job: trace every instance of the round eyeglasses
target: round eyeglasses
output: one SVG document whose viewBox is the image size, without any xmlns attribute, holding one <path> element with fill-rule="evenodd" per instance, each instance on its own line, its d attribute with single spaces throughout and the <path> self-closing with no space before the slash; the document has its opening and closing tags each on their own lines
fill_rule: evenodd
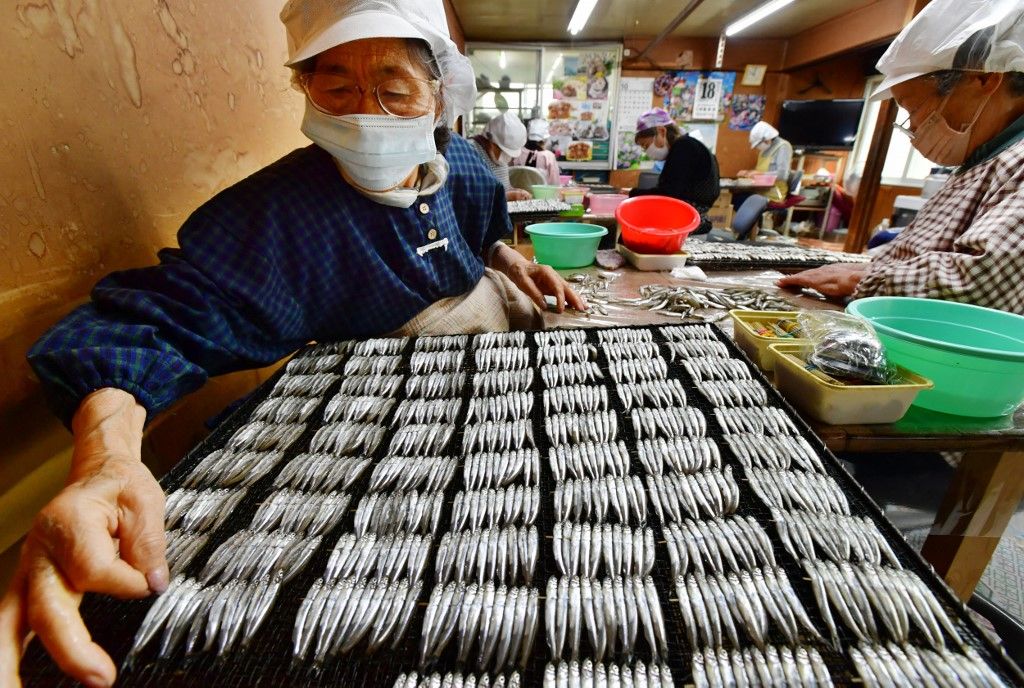
<svg viewBox="0 0 1024 688">
<path fill-rule="evenodd" d="M 400 77 L 383 81 L 374 86 L 372 92 L 382 110 L 392 116 L 403 118 L 420 117 L 434 111 L 441 86 L 438 80 L 427 80 L 410 77 Z M 311 72 L 300 76 L 300 82 L 311 103 L 320 111 L 329 115 L 340 116 L 357 114 L 366 89 L 349 77 L 331 73 Z"/>
</svg>

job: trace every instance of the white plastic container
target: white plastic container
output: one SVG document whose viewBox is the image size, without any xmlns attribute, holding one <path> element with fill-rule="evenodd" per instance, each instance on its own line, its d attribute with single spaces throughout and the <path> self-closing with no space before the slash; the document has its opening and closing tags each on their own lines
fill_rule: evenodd
<svg viewBox="0 0 1024 688">
<path fill-rule="evenodd" d="M 683 251 L 673 254 L 643 254 L 634 252 L 620 243 L 617 247 L 619 252 L 628 262 L 641 271 L 669 271 L 675 268 L 684 266 L 690 253 Z"/>
</svg>

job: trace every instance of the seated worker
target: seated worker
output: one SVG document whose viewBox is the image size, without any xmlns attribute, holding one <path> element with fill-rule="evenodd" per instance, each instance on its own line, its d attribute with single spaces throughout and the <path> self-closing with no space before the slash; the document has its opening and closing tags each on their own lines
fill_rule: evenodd
<svg viewBox="0 0 1024 688">
<path fill-rule="evenodd" d="M 289 63 L 307 99 L 302 130 L 317 144 L 298 150 L 222 192 L 194 212 L 178 233 L 180 248 L 161 250 L 159 265 L 111 274 L 94 287 L 91 301 L 58 323 L 35 344 L 28 356 L 55 409 L 74 431 L 74 449 L 67 486 L 39 515 L 28 534 L 14 578 L 0 604 L 0 686 L 19 686 L 18 668 L 24 637 L 33 631 L 63 671 L 89 686 L 110 686 L 117 672 L 108 654 L 93 641 L 77 610 L 84 592 L 97 592 L 124 597 L 144 597 L 168 588 L 162 489 L 140 459 L 143 423 L 217 374 L 271 364 L 307 343 L 384 335 L 471 332 L 537 324 L 538 307 L 546 293 L 577 308 L 586 307 L 554 270 L 531 263 L 497 240 L 510 229 L 504 191 L 464 139 L 450 136 L 451 113 L 468 111 L 475 100 L 473 70 L 449 37 L 442 0 L 375 0 L 372 11 L 353 11 L 351 0 L 290 0 L 281 15 L 289 36 Z"/>
<path fill-rule="evenodd" d="M 527 139 L 527 131 L 521 120 L 513 112 L 505 112 L 491 119 L 485 126 L 483 133 L 470 139 L 471 145 L 481 159 L 486 163 L 494 177 L 502 184 L 508 201 L 530 200 L 533 196 L 525 190 L 512 187 L 509 177 L 509 163 L 520 156 Z"/>
<path fill-rule="evenodd" d="M 636 123 L 635 143 L 645 149 L 647 158 L 665 163 L 656 186 L 649 189 L 633 189 L 630 193 L 631 197 L 643 195 L 660 195 L 673 197 L 684 201 L 695 207 L 701 215 L 701 224 L 694 234 L 704 234 L 712 229 L 711 223 L 707 218 L 707 213 L 720 194 L 718 161 L 704 143 L 682 133 L 666 110 L 655 108 L 641 115 Z"/>
<path fill-rule="evenodd" d="M 533 167 L 545 175 L 545 184 L 559 186 L 561 172 L 557 162 L 557 158 L 553 152 L 547 150 L 547 146 L 550 139 L 548 122 L 542 118 L 536 118 L 529 121 L 527 142 L 523 151 L 513 162 L 513 166 L 524 166 Z"/>
<path fill-rule="evenodd" d="M 738 173 L 741 178 L 757 173 L 776 174 L 776 180 L 772 188 L 757 193 L 771 201 L 780 202 L 785 200 L 789 192 L 789 184 L 788 177 L 792 166 L 793 150 L 792 145 L 781 137 L 778 130 L 766 122 L 760 121 L 753 126 L 749 134 L 750 148 L 759 150 L 755 170 L 744 170 Z M 737 210 L 742 203 L 751 193 L 733 193 L 733 207 Z"/>
<path fill-rule="evenodd" d="M 830 297 L 907 296 L 957 301 L 1024 314 L 1024 117 L 1024 5 L 1017 0 L 981 2 L 934 0 L 901 32 L 877 65 L 885 78 L 873 98 L 893 97 L 909 114 L 908 128 L 914 148 L 935 164 L 959 166 L 941 190 L 926 203 L 913 222 L 865 265 L 842 264 L 799 273 L 782 279 L 779 286 L 813 288 Z"/>
</svg>

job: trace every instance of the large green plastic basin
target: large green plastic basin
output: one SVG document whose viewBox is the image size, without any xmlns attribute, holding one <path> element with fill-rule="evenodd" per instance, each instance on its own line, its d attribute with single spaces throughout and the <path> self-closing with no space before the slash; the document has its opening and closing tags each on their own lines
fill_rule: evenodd
<svg viewBox="0 0 1024 688">
<path fill-rule="evenodd" d="M 609 232 L 605 227 L 580 223 L 540 223 L 527 226 L 526 231 L 531 237 L 537 262 L 558 269 L 567 269 L 583 267 L 593 263 L 601 238 Z"/>
<path fill-rule="evenodd" d="M 886 348 L 890 361 L 934 381 L 934 390 L 920 392 L 914 404 L 931 410 L 964 416 L 991 417 L 1009 414 L 1024 401 L 1024 316 L 960 303 L 928 299 L 892 297 L 872 297 L 853 301 L 847 308 L 848 312 L 863 317 L 872 323 Z"/>
</svg>

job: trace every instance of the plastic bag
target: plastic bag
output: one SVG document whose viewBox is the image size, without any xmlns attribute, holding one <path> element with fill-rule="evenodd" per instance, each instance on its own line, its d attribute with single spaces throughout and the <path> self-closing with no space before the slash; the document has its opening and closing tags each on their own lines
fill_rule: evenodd
<svg viewBox="0 0 1024 688">
<path fill-rule="evenodd" d="M 866 320 L 840 312 L 826 311 L 804 311 L 797 316 L 804 336 L 814 342 L 814 349 L 806 361 L 826 374 L 840 379 L 863 381 L 876 384 L 890 384 L 896 380 L 897 372 L 887 361 L 884 347 L 870 324 Z"/>
</svg>

